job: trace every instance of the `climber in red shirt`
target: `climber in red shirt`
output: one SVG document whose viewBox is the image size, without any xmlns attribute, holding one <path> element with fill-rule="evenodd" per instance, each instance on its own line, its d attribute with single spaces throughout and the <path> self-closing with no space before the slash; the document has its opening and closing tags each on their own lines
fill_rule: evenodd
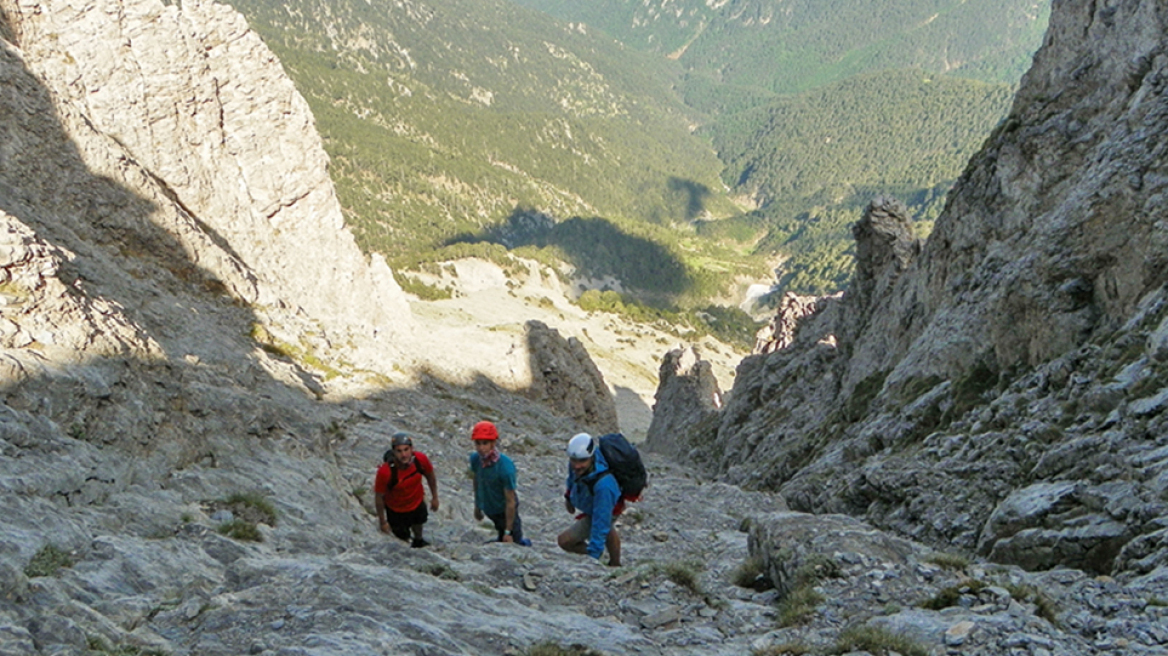
<svg viewBox="0 0 1168 656">
<path fill-rule="evenodd" d="M 414 451 L 411 437 L 403 432 L 398 432 L 391 437 L 391 448 L 383 457 L 384 462 L 377 470 L 374 484 L 375 502 L 382 533 L 390 533 L 407 542 L 414 548 L 425 547 L 430 543 L 423 538 L 423 526 L 429 518 L 422 481 L 424 477 L 431 492 L 430 510 L 437 511 L 439 507 L 437 481 L 432 464 L 425 454 Z"/>
</svg>

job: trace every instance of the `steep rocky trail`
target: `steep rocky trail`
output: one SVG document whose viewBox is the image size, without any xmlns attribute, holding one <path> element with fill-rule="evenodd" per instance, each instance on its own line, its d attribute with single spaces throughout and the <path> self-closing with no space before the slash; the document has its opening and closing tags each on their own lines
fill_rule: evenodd
<svg viewBox="0 0 1168 656">
<path fill-rule="evenodd" d="M 894 637 L 927 654 L 1162 654 L 1168 637 L 1168 580 L 1160 573 L 1117 580 L 1065 569 L 1041 574 L 976 562 L 887 534 L 848 517 L 787 512 L 778 496 L 705 480 L 656 454 L 647 454 L 652 487 L 618 522 L 624 539 L 624 567 L 612 569 L 557 549 L 554 536 L 572 520 L 562 507 L 565 439 L 579 428 L 494 385 L 458 386 L 432 380 L 359 400 L 293 403 L 287 410 L 314 414 L 319 436 L 212 441 L 205 446 L 215 455 L 166 472 L 140 453 L 59 434 L 20 410 L 5 413 L 2 487 L 5 513 L 0 564 L 0 654 L 156 653 L 161 654 L 524 654 L 540 643 L 580 644 L 606 654 L 740 654 L 786 646 L 821 654 L 840 653 L 851 631 Z M 369 503 L 372 475 L 392 431 L 410 430 L 438 467 L 442 505 L 426 527 L 432 546 L 418 550 L 378 531 Z M 489 543 L 491 526 L 473 520 L 467 465 L 469 427 L 483 417 L 499 422 L 506 450 L 519 465 L 521 512 L 533 547 Z M 255 495 L 273 504 L 276 518 L 258 523 L 259 542 L 220 533 L 226 522 L 249 517 L 245 507 L 226 515 L 224 500 L 236 494 Z M 46 544 L 55 546 L 70 562 L 54 572 L 33 571 Z M 752 555 L 758 559 L 759 590 L 735 585 Z M 880 654 L 872 645 L 844 651 Z"/>
</svg>

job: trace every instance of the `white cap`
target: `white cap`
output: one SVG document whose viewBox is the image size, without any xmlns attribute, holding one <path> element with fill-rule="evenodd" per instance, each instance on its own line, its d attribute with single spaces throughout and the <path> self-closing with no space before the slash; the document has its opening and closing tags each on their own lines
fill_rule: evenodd
<svg viewBox="0 0 1168 656">
<path fill-rule="evenodd" d="M 595 448 L 595 444 L 592 436 L 586 433 L 580 433 L 571 438 L 567 447 L 567 453 L 570 458 L 578 460 L 584 460 L 592 457 Z"/>
</svg>

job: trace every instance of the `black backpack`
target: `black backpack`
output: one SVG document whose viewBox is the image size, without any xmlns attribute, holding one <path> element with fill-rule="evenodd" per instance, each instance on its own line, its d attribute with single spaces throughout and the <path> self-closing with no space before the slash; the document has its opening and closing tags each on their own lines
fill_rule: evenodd
<svg viewBox="0 0 1168 656">
<path fill-rule="evenodd" d="M 637 501 L 647 486 L 647 471 L 637 449 L 620 432 L 603 435 L 598 438 L 599 447 L 608 465 L 607 473 L 611 473 L 616 480 L 621 491 L 621 497 L 628 501 Z"/>
</svg>

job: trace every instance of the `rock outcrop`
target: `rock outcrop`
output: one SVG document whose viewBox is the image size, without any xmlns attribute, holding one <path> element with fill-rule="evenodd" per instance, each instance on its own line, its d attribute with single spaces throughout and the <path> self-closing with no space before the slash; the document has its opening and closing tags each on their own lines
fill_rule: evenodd
<svg viewBox="0 0 1168 656">
<path fill-rule="evenodd" d="M 587 427 L 596 434 L 620 431 L 614 399 L 599 370 L 580 341 L 573 337 L 565 339 L 554 329 L 539 321 L 531 320 L 525 324 L 527 351 L 530 360 L 531 386 L 526 390 L 529 397 L 554 409 L 558 414 L 570 418 Z"/>
<path fill-rule="evenodd" d="M 843 294 L 836 294 L 826 297 L 806 296 L 787 291 L 780 300 L 779 305 L 771 321 L 757 332 L 755 346 L 752 351 L 753 355 L 765 354 L 785 349 L 794 343 L 796 331 L 802 319 L 822 311 L 829 301 L 838 299 Z"/>
<path fill-rule="evenodd" d="M 952 190 L 948 206 L 924 246 L 914 243 L 895 201 L 875 200 L 857 227 L 857 274 L 843 299 L 802 320 L 793 345 L 743 361 L 717 429 L 692 439 L 717 445 L 708 466 L 726 480 L 779 490 L 796 510 L 858 514 L 884 529 L 1034 569 L 1068 566 L 1099 572 L 1145 572 L 1168 563 L 1162 547 L 1165 517 L 1165 392 L 1168 380 L 1161 358 L 1162 327 L 1168 318 L 1168 229 L 1161 206 L 1166 183 L 1163 134 L 1168 134 L 1168 44 L 1164 3 L 1148 1 L 1107 5 L 1071 1 L 1057 5 L 1046 40 L 1022 84 L 1013 108 Z"/>
<path fill-rule="evenodd" d="M 692 346 L 686 348 L 671 350 L 664 358 L 659 371 L 659 383 L 655 398 L 653 417 L 646 436 L 646 444 L 651 450 L 672 457 L 680 456 L 683 448 L 694 448 L 687 436 L 693 430 L 708 432 L 710 428 L 709 423 L 718 421 L 718 412 L 722 404 L 722 394 L 710 364 L 701 358 L 700 349 Z"/>
</svg>

